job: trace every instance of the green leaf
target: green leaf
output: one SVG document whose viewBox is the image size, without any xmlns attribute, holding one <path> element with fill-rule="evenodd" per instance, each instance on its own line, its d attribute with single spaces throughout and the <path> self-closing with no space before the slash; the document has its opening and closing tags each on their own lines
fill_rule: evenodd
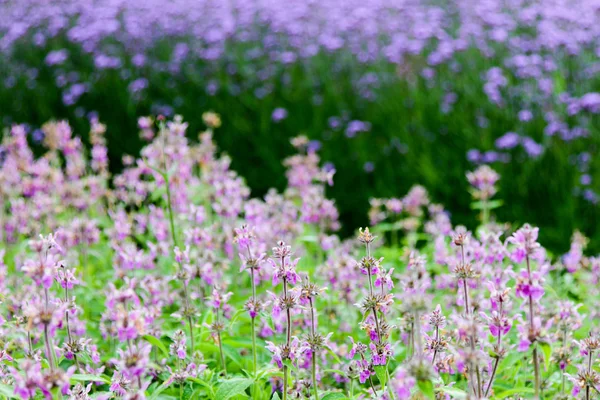
<svg viewBox="0 0 600 400">
<path fill-rule="evenodd" d="M 379 365 L 374 367 L 377 376 L 382 386 L 385 386 L 387 379 L 387 365 Z"/>
<path fill-rule="evenodd" d="M 271 400 L 281 400 L 279 395 L 278 392 L 274 392 Z"/>
<path fill-rule="evenodd" d="M 467 398 L 467 393 L 463 390 L 455 387 L 447 386 L 443 386 L 436 389 L 441 392 L 442 392 L 451 396 L 452 398 L 457 399 L 463 399 Z"/>
<path fill-rule="evenodd" d="M 344 395 L 344 394 L 337 392 L 333 392 L 335 393 L 330 393 L 322 397 L 321 400 L 346 400 L 349 398 Z"/>
<path fill-rule="evenodd" d="M 84 382 L 101 382 L 109 384 L 111 380 L 107 378 L 99 375 L 85 374 L 73 374 L 71 377 L 72 380 Z"/>
<path fill-rule="evenodd" d="M 200 379 L 192 377 L 188 377 L 187 380 L 188 381 L 196 383 L 205 388 L 206 388 L 211 399 L 214 398 L 214 394 L 213 387 L 208 383 Z"/>
<path fill-rule="evenodd" d="M 169 386 L 169 382 L 167 381 L 165 381 L 158 387 L 152 393 L 149 398 L 149 400 L 153 400 L 157 399 L 161 392 L 162 392 Z"/>
<path fill-rule="evenodd" d="M 14 394 L 14 390 L 11 386 L 4 384 L 0 383 L 0 394 L 8 398 L 13 398 L 15 399 L 20 398 Z"/>
<path fill-rule="evenodd" d="M 418 381 L 417 384 L 420 390 L 426 397 L 430 399 L 435 400 L 435 392 L 433 382 L 429 380 L 424 380 L 426 381 Z"/>
<path fill-rule="evenodd" d="M 540 343 L 540 347 L 544 355 L 544 366 L 546 371 L 548 371 L 550 364 L 552 352 L 552 349 L 549 343 Z"/>
<path fill-rule="evenodd" d="M 497 394 L 496 393 L 495 398 L 500 399 L 506 398 L 512 395 L 516 394 L 531 393 L 535 393 L 534 389 L 533 388 L 523 387 L 516 387 L 518 388 L 513 388 Z"/>
<path fill-rule="evenodd" d="M 144 335 L 143 338 L 145 340 L 162 351 L 165 356 L 169 356 L 169 351 L 161 340 L 153 336 L 149 335 Z"/>
<path fill-rule="evenodd" d="M 343 371 L 338 369 L 326 369 L 321 372 L 326 373 L 331 373 L 335 374 L 336 373 L 340 375 L 344 375 L 347 373 Z"/>
<path fill-rule="evenodd" d="M 220 400 L 226 400 L 234 396 L 244 393 L 247 388 L 252 384 L 252 380 L 243 378 L 236 378 L 230 380 L 224 381 L 218 388 L 216 394 L 216 398 Z"/>
</svg>

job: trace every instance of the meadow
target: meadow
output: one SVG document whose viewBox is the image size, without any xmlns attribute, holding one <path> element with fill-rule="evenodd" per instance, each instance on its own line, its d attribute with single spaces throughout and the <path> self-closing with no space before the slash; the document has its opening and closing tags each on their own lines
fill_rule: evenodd
<svg viewBox="0 0 600 400">
<path fill-rule="evenodd" d="M 600 9 L 596 0 L 551 1 L 297 0 L 284 1 L 30 0 L 0 2 L 0 399 L 207 399 L 211 400 L 600 399 L 600 312 L 600 229 L 598 156 L 600 99 Z"/>
<path fill-rule="evenodd" d="M 231 155 L 233 167 L 244 175 L 255 196 L 263 197 L 272 186 L 281 191 L 286 185 L 282 160 L 293 153 L 288 140 L 303 133 L 319 148 L 323 160 L 344 171 L 327 191 L 340 210 L 343 237 L 369 222 L 366 216 L 370 197 L 402 197 L 414 184 L 424 185 L 435 200 L 447 206 L 454 221 L 474 229 L 477 223 L 468 200 L 454 193 L 468 190 L 463 174 L 481 164 L 490 164 L 505 178 L 498 183 L 508 206 L 496 210 L 502 220 L 539 225 L 544 243 L 556 252 L 567 252 L 570 237 L 577 228 L 591 238 L 590 248 L 600 252 L 598 197 L 600 193 L 598 160 L 600 95 L 598 10 L 595 0 L 503 1 L 347 0 L 306 1 L 161 1 L 24 0 L 2 2 L 0 16 L 0 125 L 7 130 L 14 124 L 26 124 L 30 143 L 41 139 L 41 125 L 50 120 L 68 120 L 87 146 L 90 116 L 105 122 L 111 173 L 121 171 L 123 155 L 138 155 L 143 143 L 135 134 L 138 116 L 181 114 L 188 123 L 190 140 L 203 128 L 201 112 L 212 110 L 226 117 L 215 139 L 221 152 Z"/>
<path fill-rule="evenodd" d="M 2 144 L 7 150 L 1 170 L 3 198 L 10 198 L 10 210 L 2 215 L 2 338 L 0 395 L 6 398 L 133 399 L 359 399 L 572 398 L 595 398 L 598 392 L 597 351 L 600 345 L 596 326 L 600 259 L 583 255 L 588 238 L 575 232 L 568 253 L 555 258 L 538 243 L 539 228 L 526 224 L 516 228 L 496 221 L 498 173 L 484 165 L 464 176 L 471 188 L 470 197 L 482 223 L 474 232 L 453 224 L 443 206 L 433 203 L 423 186 L 414 186 L 404 197 L 373 200 L 369 214 L 374 226 L 359 229 L 355 238 L 342 240 L 334 233 L 340 226 L 336 204 L 325 196 L 325 187 L 334 183 L 337 172 L 325 166 L 305 135 L 291 140 L 296 153 L 284 161 L 288 186 L 282 193 L 272 189 L 263 199 L 251 198 L 249 188 L 230 166 L 231 158 L 218 155 L 212 136 L 222 121 L 215 113 L 203 113 L 206 128 L 193 145 L 184 137 L 188 125 L 177 115 L 173 120 L 140 118 L 140 135 L 147 141 L 138 158 L 126 157 L 123 172 L 109 176 L 104 124 L 92 120 L 90 152 L 64 121 L 43 125 L 45 154 L 35 159 L 23 127 L 15 126 Z"/>
</svg>

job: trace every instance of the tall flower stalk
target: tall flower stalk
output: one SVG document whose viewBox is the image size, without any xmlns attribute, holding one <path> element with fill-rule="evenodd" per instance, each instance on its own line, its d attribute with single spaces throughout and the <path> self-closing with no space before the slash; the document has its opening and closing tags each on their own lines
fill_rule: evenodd
<svg viewBox="0 0 600 400">
<path fill-rule="evenodd" d="M 190 353 L 193 358 L 195 348 L 194 335 L 194 323 L 193 319 L 196 313 L 194 308 L 191 304 L 189 296 L 188 283 L 190 278 L 182 263 L 182 254 L 188 257 L 189 263 L 189 248 L 183 254 L 179 249 L 174 219 L 174 215 L 170 183 L 170 177 L 168 171 L 167 159 L 164 150 L 166 138 L 168 131 L 165 125 L 164 118 L 159 116 L 159 130 L 163 140 L 162 155 L 162 166 L 160 169 L 149 165 L 148 166 L 157 173 L 164 180 L 167 203 L 167 210 L 169 218 L 170 231 L 173 248 L 176 256 L 176 260 L 179 268 L 176 273 L 177 278 L 182 282 L 183 288 L 183 298 L 184 304 L 180 317 L 187 321 L 190 335 Z"/>
<path fill-rule="evenodd" d="M 331 333 L 326 337 L 324 337 L 317 332 L 317 316 L 315 302 L 317 296 L 325 290 L 325 288 L 320 288 L 315 284 L 310 282 L 308 276 L 301 289 L 300 301 L 304 304 L 307 300 L 310 312 L 310 332 L 306 337 L 307 346 L 310 351 L 311 359 L 311 368 L 312 384 L 314 392 L 315 400 L 319 400 L 318 384 L 316 376 L 317 376 L 317 359 L 321 350 L 325 347 L 328 347 L 328 340 L 331 335 Z"/>
<path fill-rule="evenodd" d="M 484 392 L 484 397 L 488 397 L 496 375 L 499 363 L 506 353 L 506 349 L 502 347 L 502 339 L 510 330 L 512 325 L 506 314 L 507 307 L 510 303 L 509 296 L 510 288 L 506 288 L 498 291 L 490 281 L 489 285 L 491 293 L 490 300 L 492 307 L 491 316 L 487 317 L 490 333 L 497 339 L 492 348 L 493 366 L 489 379 Z"/>
<path fill-rule="evenodd" d="M 208 299 L 208 304 L 213 310 L 215 318 L 212 324 L 208 325 L 209 328 L 213 336 L 218 343 L 221 367 L 226 378 L 228 374 L 222 342 L 222 332 L 225 328 L 225 324 L 221 320 L 220 314 L 223 313 L 226 306 L 233 293 L 232 292 L 222 293 L 222 289 L 214 286 L 212 294 Z"/>
<path fill-rule="evenodd" d="M 291 290 L 291 286 L 296 284 L 299 279 L 296 268 L 299 259 L 291 260 L 292 253 L 291 246 L 287 245 L 282 241 L 278 241 L 277 246 L 272 249 L 272 258 L 269 259 L 274 268 L 273 283 L 278 284 L 280 280 L 283 284 L 283 294 L 275 300 L 273 311 L 274 317 L 277 317 L 281 311 L 285 311 L 285 325 L 286 337 L 284 346 L 275 346 L 272 342 L 267 342 L 267 349 L 273 353 L 273 360 L 283 371 L 283 399 L 286 400 L 288 392 L 288 361 L 295 361 L 298 357 L 298 353 L 304 350 L 300 346 L 297 340 L 292 341 L 291 331 L 292 327 L 291 311 L 298 305 L 298 298 Z"/>
<path fill-rule="evenodd" d="M 388 340 L 390 331 L 390 327 L 384 319 L 384 312 L 387 311 L 393 302 L 393 295 L 385 291 L 385 282 L 391 286 L 391 279 L 382 269 L 380 265 L 384 258 L 376 259 L 371 255 L 371 245 L 374 241 L 377 238 L 371 234 L 368 228 L 364 230 L 360 229 L 359 234 L 358 241 L 365 245 L 366 255 L 358 262 L 358 266 L 362 275 L 367 275 L 368 283 L 368 295 L 359 305 L 364 315 L 362 326 L 369 334 L 370 342 L 369 347 L 371 354 L 371 364 L 364 370 L 365 374 L 369 371 L 368 377 L 375 395 L 376 392 L 370 376 L 376 367 L 385 367 L 385 376 L 388 376 L 387 367 L 388 358 L 393 355 L 392 349 Z M 378 292 L 375 291 L 374 286 L 380 286 L 382 291 Z M 385 391 L 385 385 L 382 381 L 382 391 Z M 374 285 L 374 277 L 377 278 Z M 361 379 L 361 384 L 365 381 Z M 363 353 L 360 357 L 364 357 Z"/>
<path fill-rule="evenodd" d="M 241 228 L 234 229 L 234 243 L 237 243 L 240 253 L 239 255 L 243 262 L 240 271 L 246 269 L 250 271 L 250 277 L 252 293 L 251 298 L 245 303 L 245 308 L 251 319 L 252 352 L 253 356 L 253 370 L 255 381 L 257 378 L 258 367 L 257 362 L 256 337 L 256 324 L 259 312 L 263 309 L 264 305 L 262 301 L 257 298 L 257 292 L 256 283 L 257 275 L 260 264 L 264 261 L 265 255 L 263 254 L 257 257 L 253 253 L 251 246 L 256 237 L 253 229 L 247 225 L 242 225 Z"/>
<path fill-rule="evenodd" d="M 464 301 L 465 315 L 465 325 L 466 339 L 470 348 L 470 352 L 467 358 L 469 375 L 470 377 L 469 382 L 473 391 L 473 394 L 479 398 L 482 397 L 481 371 L 477 362 L 476 350 L 477 332 L 477 322 L 470 303 L 469 280 L 478 277 L 471 264 L 466 262 L 465 253 L 465 245 L 468 239 L 468 235 L 462 231 L 453 236 L 453 243 L 460 248 L 460 259 L 454 270 L 455 276 L 462 285 Z"/>
<path fill-rule="evenodd" d="M 523 351 L 532 346 L 532 355 L 534 370 L 534 391 L 536 398 L 540 398 L 541 385 L 538 346 L 538 342 L 542 339 L 541 324 L 540 318 L 535 314 L 536 310 L 536 303 L 542 298 L 544 291 L 542 284 L 545 267 L 539 270 L 534 272 L 531 267 L 531 258 L 535 256 L 539 260 L 542 255 L 542 250 L 540 245 L 537 241 L 539 229 L 526 224 L 522 228 L 515 232 L 512 236 L 508 238 L 508 243 L 515 245 L 511 254 L 512 261 L 518 263 L 525 260 L 526 264 L 526 269 L 522 270 L 517 277 L 516 288 L 516 292 L 517 296 L 525 300 L 528 306 L 527 321 L 527 325 L 519 327 L 521 335 L 519 346 L 519 350 Z"/>
</svg>

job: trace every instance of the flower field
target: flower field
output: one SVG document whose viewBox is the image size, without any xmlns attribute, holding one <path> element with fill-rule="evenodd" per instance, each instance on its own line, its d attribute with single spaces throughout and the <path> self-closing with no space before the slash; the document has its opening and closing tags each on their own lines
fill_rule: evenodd
<svg viewBox="0 0 600 400">
<path fill-rule="evenodd" d="M 0 1 L 0 399 L 288 400 L 600 399 L 600 254 L 599 165 L 600 125 L 600 3 L 596 0 L 483 0 L 288 0 L 167 0 Z"/>
<path fill-rule="evenodd" d="M 297 153 L 284 161 L 288 186 L 283 192 L 271 191 L 262 199 L 250 198 L 248 186 L 230 166 L 230 158 L 218 155 L 212 136 L 222 121 L 217 114 L 204 113 L 206 128 L 192 144 L 184 137 L 188 125 L 180 118 L 139 118 L 140 135 L 146 142 L 138 158 L 126 157 L 123 172 L 112 177 L 108 171 L 104 124 L 92 119 L 89 151 L 64 121 L 44 124 L 44 155 L 35 159 L 23 128 L 15 125 L 3 142 L 6 151 L 0 173 L 3 197 L 10 199 L 10 209 L 2 215 L 2 338 L 0 395 L 6 398 L 133 399 L 332 399 L 569 398 L 596 398 L 600 378 L 596 361 L 600 344 L 596 326 L 600 259 L 583 255 L 588 240 L 581 233 L 574 234 L 568 254 L 553 257 L 538 243 L 538 229 L 527 224 L 515 228 L 495 221 L 498 174 L 488 166 L 479 167 L 465 177 L 482 224 L 473 232 L 452 224 L 443 206 L 433 203 L 424 187 L 415 186 L 402 198 L 372 199 L 371 228 L 359 229 L 355 238 L 342 240 L 334 233 L 340 225 L 335 204 L 325 196 L 325 187 L 334 184 L 336 171 L 324 165 L 304 135 L 291 140 Z"/>
<path fill-rule="evenodd" d="M 365 216 L 371 197 L 400 197 L 416 184 L 424 185 L 435 200 L 449 207 L 454 221 L 473 228 L 477 224 L 468 199 L 454 193 L 468 191 L 464 172 L 489 163 L 504 177 L 498 184 L 507 206 L 496 210 L 502 220 L 539 225 L 543 241 L 555 251 L 566 252 L 571 233 L 578 228 L 591 238 L 598 237 L 600 178 L 598 159 L 600 98 L 598 5 L 596 0 L 461 0 L 457 2 L 429 0 L 292 0 L 288 1 L 216 0 L 24 0 L 0 2 L 0 125 L 26 124 L 30 142 L 42 140 L 41 125 L 50 120 L 68 120 L 87 146 L 90 116 L 105 122 L 111 173 L 120 172 L 123 155 L 138 154 L 143 144 L 135 134 L 139 115 L 182 115 L 189 124 L 190 139 L 203 127 L 201 111 L 212 110 L 225 117 L 215 142 L 232 157 L 232 166 L 243 175 L 256 196 L 264 196 L 272 186 L 282 191 L 286 184 L 281 160 L 293 154 L 288 139 L 304 133 L 317 146 L 324 161 L 344 171 L 327 191 L 339 208 L 344 236 L 350 235 L 355 227 L 369 224 Z M 589 246 L 600 252 L 600 242 L 593 239 Z"/>
</svg>

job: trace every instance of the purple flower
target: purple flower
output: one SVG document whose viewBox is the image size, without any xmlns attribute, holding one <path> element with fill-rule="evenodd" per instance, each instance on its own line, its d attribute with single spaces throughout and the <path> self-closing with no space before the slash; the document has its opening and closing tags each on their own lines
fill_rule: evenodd
<svg viewBox="0 0 600 400">
<path fill-rule="evenodd" d="M 513 132 L 509 132 L 499 138 L 495 141 L 495 146 L 499 149 L 511 149 L 517 146 L 520 142 L 520 137 L 517 133 Z"/>
<path fill-rule="evenodd" d="M 49 66 L 59 65 L 64 63 L 68 58 L 68 54 L 67 50 L 63 49 L 60 50 L 52 51 L 48 53 L 45 59 L 45 63 Z"/>
<path fill-rule="evenodd" d="M 523 122 L 527 122 L 533 119 L 533 115 L 531 111 L 529 110 L 521 110 L 518 114 L 518 116 L 519 120 Z"/>
<path fill-rule="evenodd" d="M 586 94 L 579 99 L 579 106 L 583 109 L 592 113 L 600 113 L 600 93 L 595 92 L 591 92 Z"/>
<path fill-rule="evenodd" d="M 280 107 L 275 109 L 272 113 L 271 118 L 273 122 L 277 123 L 287 118 L 289 112 L 285 109 Z"/>
<path fill-rule="evenodd" d="M 142 91 L 148 87 L 148 80 L 145 78 L 140 78 L 133 81 L 129 84 L 128 89 L 132 94 L 138 93 Z"/>
<path fill-rule="evenodd" d="M 349 138 L 352 138 L 356 136 L 356 134 L 363 132 L 369 132 L 371 129 L 371 124 L 368 122 L 361 121 L 357 120 L 354 120 L 349 122 L 347 126 L 345 131 L 345 135 Z"/>
<path fill-rule="evenodd" d="M 522 141 L 522 145 L 524 149 L 529 156 L 533 158 L 536 158 L 542 154 L 544 150 L 543 146 L 537 143 L 532 139 L 528 137 L 524 137 Z"/>
</svg>

